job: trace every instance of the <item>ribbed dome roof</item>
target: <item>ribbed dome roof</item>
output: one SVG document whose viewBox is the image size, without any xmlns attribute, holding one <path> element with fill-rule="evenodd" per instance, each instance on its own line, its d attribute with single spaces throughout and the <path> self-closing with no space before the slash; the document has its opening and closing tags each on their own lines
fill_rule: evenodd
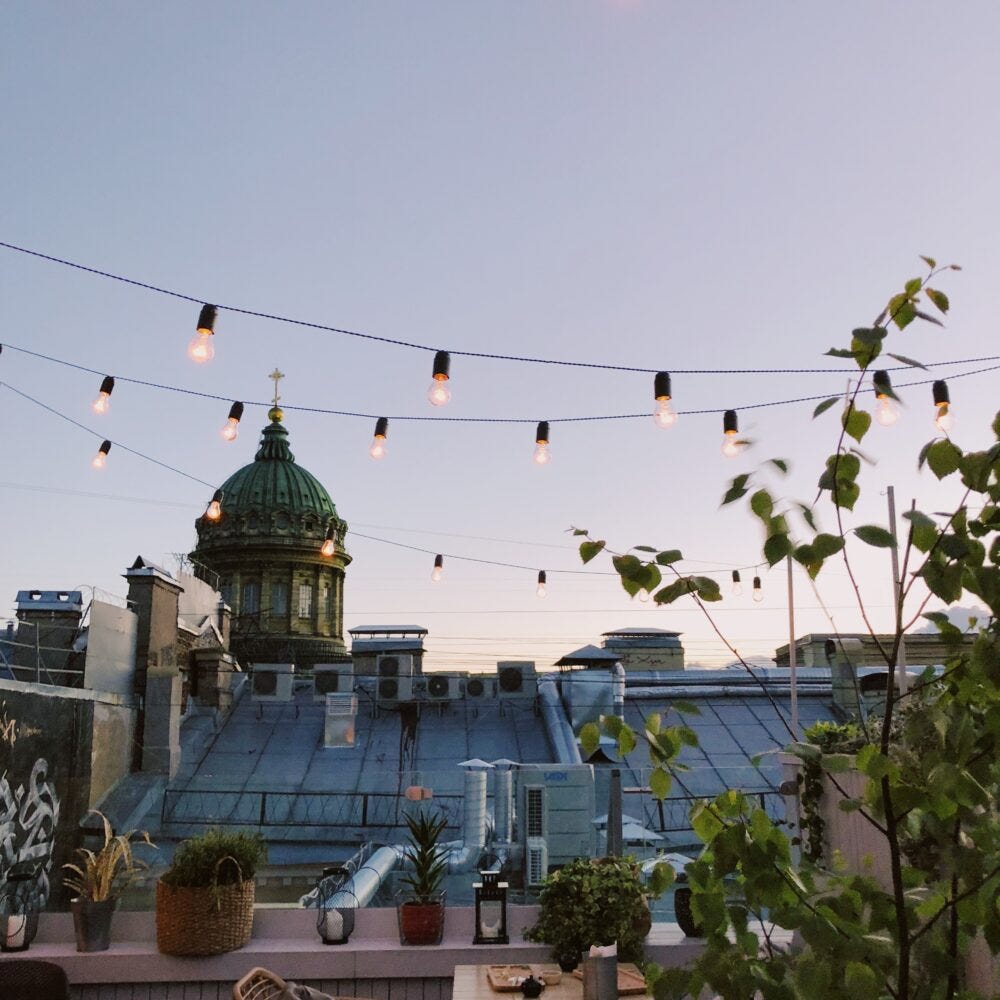
<svg viewBox="0 0 1000 1000">
<path fill-rule="evenodd" d="M 268 412 L 272 422 L 263 429 L 261 441 L 253 462 L 236 471 L 222 486 L 224 511 L 229 518 L 243 514 L 283 511 L 293 516 L 313 513 L 325 518 L 336 515 L 336 509 L 326 489 L 312 474 L 297 464 L 288 444 L 288 432 L 281 424 L 282 413 L 278 407 Z"/>
</svg>

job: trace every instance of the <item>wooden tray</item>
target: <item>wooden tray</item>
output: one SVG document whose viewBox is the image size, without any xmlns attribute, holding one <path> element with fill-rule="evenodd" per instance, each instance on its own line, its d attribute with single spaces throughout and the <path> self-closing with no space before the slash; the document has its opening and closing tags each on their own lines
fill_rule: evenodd
<svg viewBox="0 0 1000 1000">
<path fill-rule="evenodd" d="M 510 993 L 519 993 L 521 989 L 520 985 L 509 982 L 511 978 L 526 978 L 532 974 L 531 966 L 519 964 L 511 965 L 490 965 L 486 967 L 487 978 L 490 986 L 495 992 Z"/>
<path fill-rule="evenodd" d="M 645 980 L 635 965 L 631 963 L 618 964 L 618 996 L 629 996 L 646 994 L 647 990 Z M 573 975 L 578 979 L 583 980 L 583 971 L 580 967 L 573 971 Z"/>
</svg>

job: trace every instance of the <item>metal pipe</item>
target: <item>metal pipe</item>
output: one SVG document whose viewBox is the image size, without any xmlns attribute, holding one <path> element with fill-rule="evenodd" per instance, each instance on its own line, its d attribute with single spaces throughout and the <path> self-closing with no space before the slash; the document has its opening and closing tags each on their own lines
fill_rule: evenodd
<svg viewBox="0 0 1000 1000">
<path fill-rule="evenodd" d="M 496 836 L 496 841 L 500 843 L 509 843 L 512 835 L 512 808 L 513 804 L 512 793 L 512 770 L 508 767 L 497 767 L 494 773 L 494 809 Z"/>
<path fill-rule="evenodd" d="M 560 700 L 557 685 L 557 675 L 550 674 L 542 676 L 538 683 L 538 691 L 544 724 L 557 761 L 562 764 L 581 764 L 582 760 L 574 733 L 567 719 Z"/>
</svg>

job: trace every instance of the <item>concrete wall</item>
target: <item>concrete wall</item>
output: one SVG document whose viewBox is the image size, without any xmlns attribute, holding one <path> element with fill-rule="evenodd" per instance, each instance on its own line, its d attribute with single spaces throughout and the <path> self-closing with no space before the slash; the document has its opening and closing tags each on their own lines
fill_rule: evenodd
<svg viewBox="0 0 1000 1000">
<path fill-rule="evenodd" d="M 137 711 L 133 708 L 96 700 L 93 704 L 92 726 L 95 735 L 92 740 L 90 789 L 88 805 L 93 809 L 120 779 L 129 773 L 132 756 Z"/>
<path fill-rule="evenodd" d="M 135 688 L 133 674 L 137 647 L 138 617 L 134 611 L 95 600 L 91 607 L 87 646 L 85 673 L 85 686 L 93 690 L 112 692 L 128 698 Z"/>
</svg>

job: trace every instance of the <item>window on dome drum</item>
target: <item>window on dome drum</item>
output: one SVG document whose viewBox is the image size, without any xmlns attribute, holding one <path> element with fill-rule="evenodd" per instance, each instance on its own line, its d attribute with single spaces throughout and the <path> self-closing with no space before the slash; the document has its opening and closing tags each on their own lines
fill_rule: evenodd
<svg viewBox="0 0 1000 1000">
<path fill-rule="evenodd" d="M 223 602 L 228 605 L 232 605 L 232 585 L 231 581 L 227 580 L 220 583 L 220 596 Z"/>
<path fill-rule="evenodd" d="M 260 612 L 260 599 L 261 587 L 259 581 L 246 581 L 243 586 L 241 614 L 255 614 Z"/>
<path fill-rule="evenodd" d="M 306 520 L 304 524 L 304 530 L 307 532 L 312 532 L 314 528 L 314 523 L 310 520 Z"/>
<path fill-rule="evenodd" d="M 272 614 L 277 615 L 287 615 L 289 610 L 289 585 L 285 582 L 276 582 L 272 584 L 271 593 L 271 604 Z"/>
<path fill-rule="evenodd" d="M 332 609 L 331 597 L 332 593 L 330 586 L 328 584 L 324 584 L 322 591 L 322 601 L 323 613 L 326 618 L 330 617 Z"/>
<path fill-rule="evenodd" d="M 281 513 L 276 516 L 275 523 L 277 530 L 287 530 L 289 527 L 289 519 L 287 514 Z"/>
<path fill-rule="evenodd" d="M 299 584 L 298 618 L 310 618 L 312 613 L 312 607 L 313 589 L 310 583 Z"/>
</svg>

